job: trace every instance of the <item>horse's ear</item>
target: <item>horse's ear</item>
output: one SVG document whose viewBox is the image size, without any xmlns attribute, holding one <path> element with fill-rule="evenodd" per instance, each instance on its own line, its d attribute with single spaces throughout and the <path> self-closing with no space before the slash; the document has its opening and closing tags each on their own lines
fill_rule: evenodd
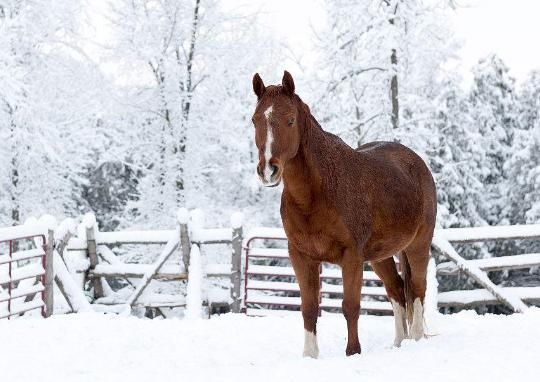
<svg viewBox="0 0 540 382">
<path fill-rule="evenodd" d="M 253 78 L 253 89 L 255 94 L 257 95 L 258 99 L 262 99 L 261 98 L 264 93 L 266 89 L 262 79 L 261 78 L 258 73 L 256 73 Z"/>
<path fill-rule="evenodd" d="M 294 81 L 292 77 L 292 76 L 289 72 L 285 70 L 284 73 L 282 80 L 282 86 L 286 94 L 290 96 L 294 95 L 295 89 Z"/>
</svg>

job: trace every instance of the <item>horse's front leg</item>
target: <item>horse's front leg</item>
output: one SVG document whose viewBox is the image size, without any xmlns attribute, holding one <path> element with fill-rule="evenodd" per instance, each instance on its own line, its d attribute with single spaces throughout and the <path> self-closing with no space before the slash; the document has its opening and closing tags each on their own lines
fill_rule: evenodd
<svg viewBox="0 0 540 382">
<path fill-rule="evenodd" d="M 319 267 L 320 263 L 316 262 L 305 256 L 290 246 L 289 247 L 289 256 L 292 264 L 300 287 L 301 301 L 301 309 L 304 322 L 305 336 L 303 356 L 307 357 L 318 358 L 319 352 L 316 335 L 316 326 L 319 310 L 319 295 L 320 291 L 319 274 Z"/>
<path fill-rule="evenodd" d="M 343 287 L 344 291 L 343 295 L 342 310 L 347 322 L 348 334 L 348 340 L 346 350 L 346 355 L 361 354 L 361 348 L 358 336 L 358 322 L 360 311 L 360 304 L 361 290 L 363 278 L 363 262 L 359 256 L 355 253 L 351 253 L 347 251 L 344 257 L 342 265 Z"/>
</svg>

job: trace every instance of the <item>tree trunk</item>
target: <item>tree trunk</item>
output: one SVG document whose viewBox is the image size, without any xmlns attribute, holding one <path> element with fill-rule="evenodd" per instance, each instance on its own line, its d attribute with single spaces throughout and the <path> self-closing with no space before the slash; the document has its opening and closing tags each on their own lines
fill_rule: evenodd
<svg viewBox="0 0 540 382">
<path fill-rule="evenodd" d="M 390 83 L 390 95 L 392 107 L 391 122 L 393 130 L 399 128 L 399 103 L 398 92 L 399 88 L 398 85 L 397 64 L 398 62 L 396 49 L 394 47 L 391 52 L 390 58 L 392 71 L 393 72 Z M 399 2 L 396 2 L 394 10 L 393 15 L 389 20 L 389 23 L 395 28 L 395 19 L 397 12 Z M 390 2 L 386 3 L 390 6 Z"/>
<path fill-rule="evenodd" d="M 391 121 L 393 129 L 397 129 L 399 126 L 399 110 L 398 87 L 397 64 L 397 58 L 396 49 L 392 49 L 391 60 L 393 74 L 391 78 L 390 87 L 390 94 L 392 106 L 392 110 Z"/>
<path fill-rule="evenodd" d="M 8 112 L 10 116 L 10 120 L 11 156 L 11 175 L 10 173 L 11 181 L 11 215 L 12 225 L 16 225 L 20 224 L 20 215 L 18 195 L 19 175 L 18 163 L 17 156 L 17 145 L 15 133 L 16 127 L 14 119 L 14 110 L 8 103 Z"/>
<path fill-rule="evenodd" d="M 191 107 L 194 88 L 193 81 L 193 67 L 196 45 L 199 23 L 200 4 L 202 0 L 195 0 L 192 22 L 191 37 L 189 49 L 186 64 L 186 79 L 183 88 L 184 95 L 181 106 L 182 110 L 182 114 L 178 134 L 178 141 L 174 148 L 175 160 L 177 160 L 178 170 L 175 182 L 175 186 L 177 197 L 177 205 L 182 205 L 184 201 L 185 179 L 185 158 L 186 152 L 188 124 Z"/>
</svg>

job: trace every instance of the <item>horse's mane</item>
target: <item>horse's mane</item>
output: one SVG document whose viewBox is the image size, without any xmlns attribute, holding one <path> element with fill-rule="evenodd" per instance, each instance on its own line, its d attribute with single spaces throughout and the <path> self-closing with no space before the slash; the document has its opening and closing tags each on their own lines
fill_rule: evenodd
<svg viewBox="0 0 540 382">
<path fill-rule="evenodd" d="M 302 101 L 302 100 L 299 96 L 295 94 L 294 96 L 294 100 L 296 103 L 300 112 L 300 117 L 303 121 L 306 128 L 310 128 L 312 127 L 317 128 L 321 130 L 323 130 L 321 126 L 315 118 L 311 113 L 311 111 L 308 105 Z"/>
<path fill-rule="evenodd" d="M 308 105 L 302 101 L 302 100 L 299 96 L 295 94 L 294 97 L 294 101 L 297 105 L 298 109 L 300 112 L 299 118 L 303 121 L 305 132 L 304 136 L 306 139 L 308 135 L 312 135 L 313 131 L 317 131 L 319 139 L 323 137 L 327 140 L 331 142 L 336 145 L 342 146 L 346 146 L 350 148 L 340 137 L 327 131 L 325 131 L 316 119 L 312 114 L 310 109 Z M 322 143 L 315 140 L 315 142 L 310 142 L 312 147 L 314 143 L 317 144 Z"/>
</svg>

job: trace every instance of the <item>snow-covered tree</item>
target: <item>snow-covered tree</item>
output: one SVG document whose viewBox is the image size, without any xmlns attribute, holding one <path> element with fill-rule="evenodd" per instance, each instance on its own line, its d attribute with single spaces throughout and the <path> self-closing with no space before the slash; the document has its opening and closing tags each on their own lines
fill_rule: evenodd
<svg viewBox="0 0 540 382">
<path fill-rule="evenodd" d="M 507 180 L 508 199 L 505 212 L 512 224 L 535 223 L 540 222 L 540 101 L 540 73 L 535 71 L 530 74 L 523 84 L 518 96 L 517 128 L 514 132 L 512 148 L 509 160 L 503 165 Z"/>
<path fill-rule="evenodd" d="M 94 88 L 101 79 L 94 64 L 87 60 L 83 52 L 73 40 L 81 14 L 79 1 L 27 1 L 1 2 L 0 7 L 0 137 L 2 143 L 0 149 L 0 224 L 18 224 L 30 215 L 48 212 L 59 216 L 75 212 L 79 203 L 80 188 L 84 181 L 81 175 L 89 158 L 89 150 L 99 139 L 95 126 L 95 116 L 100 107 L 96 106 Z"/>
<path fill-rule="evenodd" d="M 491 224 L 497 224 L 505 221 L 505 214 L 503 210 L 508 192 L 507 184 L 503 166 L 510 156 L 515 131 L 517 126 L 516 117 L 517 109 L 515 85 L 515 80 L 510 76 L 508 68 L 501 59 L 494 55 L 481 60 L 473 69 L 474 78 L 470 96 L 471 117 L 473 124 L 470 129 L 476 129 L 480 136 L 476 142 L 478 155 L 472 158 L 471 169 L 480 176 L 480 180 L 484 186 L 482 209 L 482 214 L 487 222 Z"/>
<path fill-rule="evenodd" d="M 394 139 L 407 140 L 407 136 L 412 134 L 415 138 L 408 141 L 415 144 L 419 143 L 418 135 L 433 107 L 433 100 L 439 78 L 444 70 L 443 66 L 452 56 L 455 44 L 449 36 L 445 5 L 437 1 L 368 0 L 356 1 L 341 0 L 325 2 L 328 12 L 328 27 L 319 33 L 319 46 L 323 57 L 321 67 L 317 69 L 321 81 L 315 85 L 319 88 L 319 100 L 313 106 L 323 125 L 340 135 L 353 146 L 375 139 Z"/>
<path fill-rule="evenodd" d="M 475 157 L 482 156 L 480 147 L 476 143 L 480 137 L 479 132 L 470 127 L 475 125 L 470 116 L 470 105 L 465 93 L 461 89 L 459 80 L 449 78 L 443 85 L 443 90 L 434 102 L 438 105 L 432 118 L 433 123 L 432 130 L 436 138 L 426 153 L 437 184 L 438 192 L 438 222 L 443 227 L 460 227 L 485 225 L 486 223 L 479 210 L 483 199 L 483 185 L 480 178 L 480 174 L 474 172 L 471 166 Z"/>
<path fill-rule="evenodd" d="M 138 183 L 138 198 L 128 204 L 125 219 L 137 221 L 146 225 L 155 223 L 169 226 L 174 215 L 172 211 L 180 206 L 231 209 L 245 206 L 250 197 L 247 176 L 254 173 L 255 165 L 251 166 L 252 160 L 252 132 L 249 128 L 254 99 L 251 93 L 251 77 L 255 68 L 268 67 L 275 63 L 272 39 L 267 36 L 262 38 L 253 16 L 224 12 L 219 2 L 214 0 L 198 0 L 182 2 L 170 0 L 111 1 L 112 16 L 109 23 L 113 34 L 109 59 L 121 68 L 117 81 L 123 88 L 119 102 L 125 131 L 121 145 L 125 149 L 122 157 L 129 158 L 141 176 Z M 264 39 L 265 45 L 257 44 Z"/>
</svg>

